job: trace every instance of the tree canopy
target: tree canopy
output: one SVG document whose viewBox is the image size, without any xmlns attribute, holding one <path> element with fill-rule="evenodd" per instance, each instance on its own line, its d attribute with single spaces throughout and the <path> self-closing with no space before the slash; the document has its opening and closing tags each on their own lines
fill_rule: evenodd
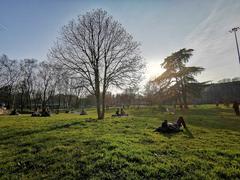
<svg viewBox="0 0 240 180">
<path fill-rule="evenodd" d="M 62 31 L 54 47 L 50 49 L 49 57 L 59 63 L 67 69 L 72 72 L 73 76 L 79 78 L 85 88 L 96 97 L 98 117 L 100 119 L 104 119 L 105 105 L 105 96 L 109 87 L 113 87 L 122 88 L 128 86 L 133 85 L 138 83 L 142 74 L 142 69 L 144 68 L 144 64 L 140 55 L 140 49 L 139 51 L 140 44 L 132 39 L 133 38 L 118 21 L 114 20 L 112 16 L 109 16 L 107 12 L 101 9 L 97 9 L 80 16 L 76 19 L 71 21 L 63 27 Z"/>
<path fill-rule="evenodd" d="M 161 63 L 162 66 L 165 70 L 161 75 L 154 80 L 154 82 L 158 84 L 161 88 L 164 93 L 163 95 L 166 98 L 172 99 L 176 103 L 180 103 L 180 105 L 184 105 L 185 108 L 187 108 L 187 97 L 190 95 L 196 95 L 196 91 L 201 89 L 201 85 L 195 78 L 195 76 L 202 72 L 205 68 L 192 66 L 189 67 L 185 65 L 189 62 L 189 60 L 192 55 L 193 49 L 187 49 L 183 48 L 169 56 L 165 58 L 162 64 Z"/>
</svg>

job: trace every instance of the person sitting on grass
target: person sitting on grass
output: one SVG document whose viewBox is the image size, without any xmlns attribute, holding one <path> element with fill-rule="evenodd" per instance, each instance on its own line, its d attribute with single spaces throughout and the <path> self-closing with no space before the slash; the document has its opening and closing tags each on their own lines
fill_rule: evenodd
<svg viewBox="0 0 240 180">
<path fill-rule="evenodd" d="M 118 107 L 115 113 L 115 114 L 112 115 L 112 117 L 116 117 L 120 116 L 119 108 Z"/>
<path fill-rule="evenodd" d="M 178 132 L 182 130 L 180 129 L 183 125 L 184 128 L 186 128 L 186 124 L 183 118 L 183 117 L 180 116 L 175 123 L 168 123 L 167 119 L 166 121 L 165 119 L 164 122 L 163 122 L 161 127 L 157 128 L 156 131 L 161 132 L 168 132 L 166 133 L 174 132 Z"/>
<path fill-rule="evenodd" d="M 118 107 L 116 113 L 111 116 L 114 117 L 119 117 L 124 116 L 128 116 L 128 114 L 126 114 L 123 108 L 120 109 L 120 113 L 119 110 L 119 109 Z"/>
<path fill-rule="evenodd" d="M 41 116 L 41 115 L 38 110 L 38 108 L 35 108 L 35 109 L 31 116 L 33 117 L 37 117 Z"/>
<path fill-rule="evenodd" d="M 234 110 L 236 115 L 239 116 L 240 114 L 239 107 L 239 103 L 236 101 L 234 101 L 233 104 L 233 106 L 232 106 Z"/>
<path fill-rule="evenodd" d="M 123 108 L 122 109 L 121 107 L 120 112 L 121 115 L 125 115 L 125 112 Z"/>
<path fill-rule="evenodd" d="M 128 116 L 128 114 L 126 114 L 123 108 L 121 108 L 120 113 L 121 116 Z"/>
<path fill-rule="evenodd" d="M 50 116 L 50 112 L 48 108 L 43 108 L 42 112 L 41 113 L 42 118 L 43 117 L 47 117 Z"/>
<path fill-rule="evenodd" d="M 10 115 L 19 115 L 19 111 L 18 113 L 17 109 L 14 108 L 11 112 Z"/>
<path fill-rule="evenodd" d="M 119 110 L 119 108 L 117 108 L 117 110 L 115 114 L 117 115 L 115 116 L 119 116 L 120 115 Z"/>
<path fill-rule="evenodd" d="M 80 113 L 80 115 L 87 115 L 87 113 L 83 108 Z"/>
</svg>

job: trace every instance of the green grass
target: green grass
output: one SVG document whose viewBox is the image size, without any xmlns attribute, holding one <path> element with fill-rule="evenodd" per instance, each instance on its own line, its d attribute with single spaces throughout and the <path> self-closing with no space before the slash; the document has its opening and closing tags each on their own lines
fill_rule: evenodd
<svg viewBox="0 0 240 180">
<path fill-rule="evenodd" d="M 92 109 L 87 116 L 80 116 L 76 114 L 60 114 L 49 117 L 29 117 L 29 115 L 11 116 L 0 116 L 0 179 L 118 179 L 228 179 L 240 179 L 240 118 L 234 116 L 232 108 L 219 107 L 204 105 L 205 106 L 192 107 L 186 112 L 177 111 L 177 115 L 172 115 L 160 112 L 157 107 L 151 108 L 143 108 L 126 110 L 131 116 L 122 118 L 112 118 L 110 117 L 114 110 L 107 112 L 105 120 L 95 121 L 87 118 L 96 118 L 96 114 Z M 161 123 L 165 119 L 171 121 L 175 121 L 180 114 L 184 117 L 188 125 L 188 130 L 175 134 L 161 134 L 154 131 Z"/>
</svg>

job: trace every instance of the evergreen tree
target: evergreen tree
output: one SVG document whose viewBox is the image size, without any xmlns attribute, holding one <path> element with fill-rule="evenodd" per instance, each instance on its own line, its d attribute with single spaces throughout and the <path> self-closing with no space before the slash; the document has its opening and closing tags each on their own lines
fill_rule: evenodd
<svg viewBox="0 0 240 180">
<path fill-rule="evenodd" d="M 187 67 L 186 65 L 189 61 L 189 60 L 192 55 L 193 49 L 187 49 L 183 48 L 164 59 L 164 62 L 160 65 L 166 70 L 161 75 L 154 80 L 157 84 L 161 84 L 162 90 L 167 98 L 171 100 L 174 100 L 176 104 L 178 103 L 185 108 L 188 108 L 187 100 L 188 96 L 196 94 L 198 94 L 199 91 L 204 83 L 200 83 L 193 77 L 200 73 L 205 69 L 201 67 L 190 66 L 192 67 Z"/>
</svg>

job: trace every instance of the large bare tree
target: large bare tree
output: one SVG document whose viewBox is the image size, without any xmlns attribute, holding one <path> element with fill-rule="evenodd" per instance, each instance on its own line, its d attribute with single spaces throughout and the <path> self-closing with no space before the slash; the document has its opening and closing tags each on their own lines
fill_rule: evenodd
<svg viewBox="0 0 240 180">
<path fill-rule="evenodd" d="M 143 70 L 144 64 L 140 55 L 139 43 L 133 40 L 133 38 L 123 27 L 120 23 L 107 14 L 107 12 L 101 9 L 97 9 L 80 16 L 75 20 L 70 21 L 68 25 L 64 26 L 58 39 L 54 47 L 50 49 L 49 57 L 56 60 L 61 64 L 75 73 L 75 77 L 79 77 L 84 83 L 84 87 L 92 94 L 96 97 L 98 119 L 103 119 L 105 111 L 105 96 L 109 87 L 116 87 L 121 88 L 138 83 L 142 74 L 141 70 Z"/>
</svg>

